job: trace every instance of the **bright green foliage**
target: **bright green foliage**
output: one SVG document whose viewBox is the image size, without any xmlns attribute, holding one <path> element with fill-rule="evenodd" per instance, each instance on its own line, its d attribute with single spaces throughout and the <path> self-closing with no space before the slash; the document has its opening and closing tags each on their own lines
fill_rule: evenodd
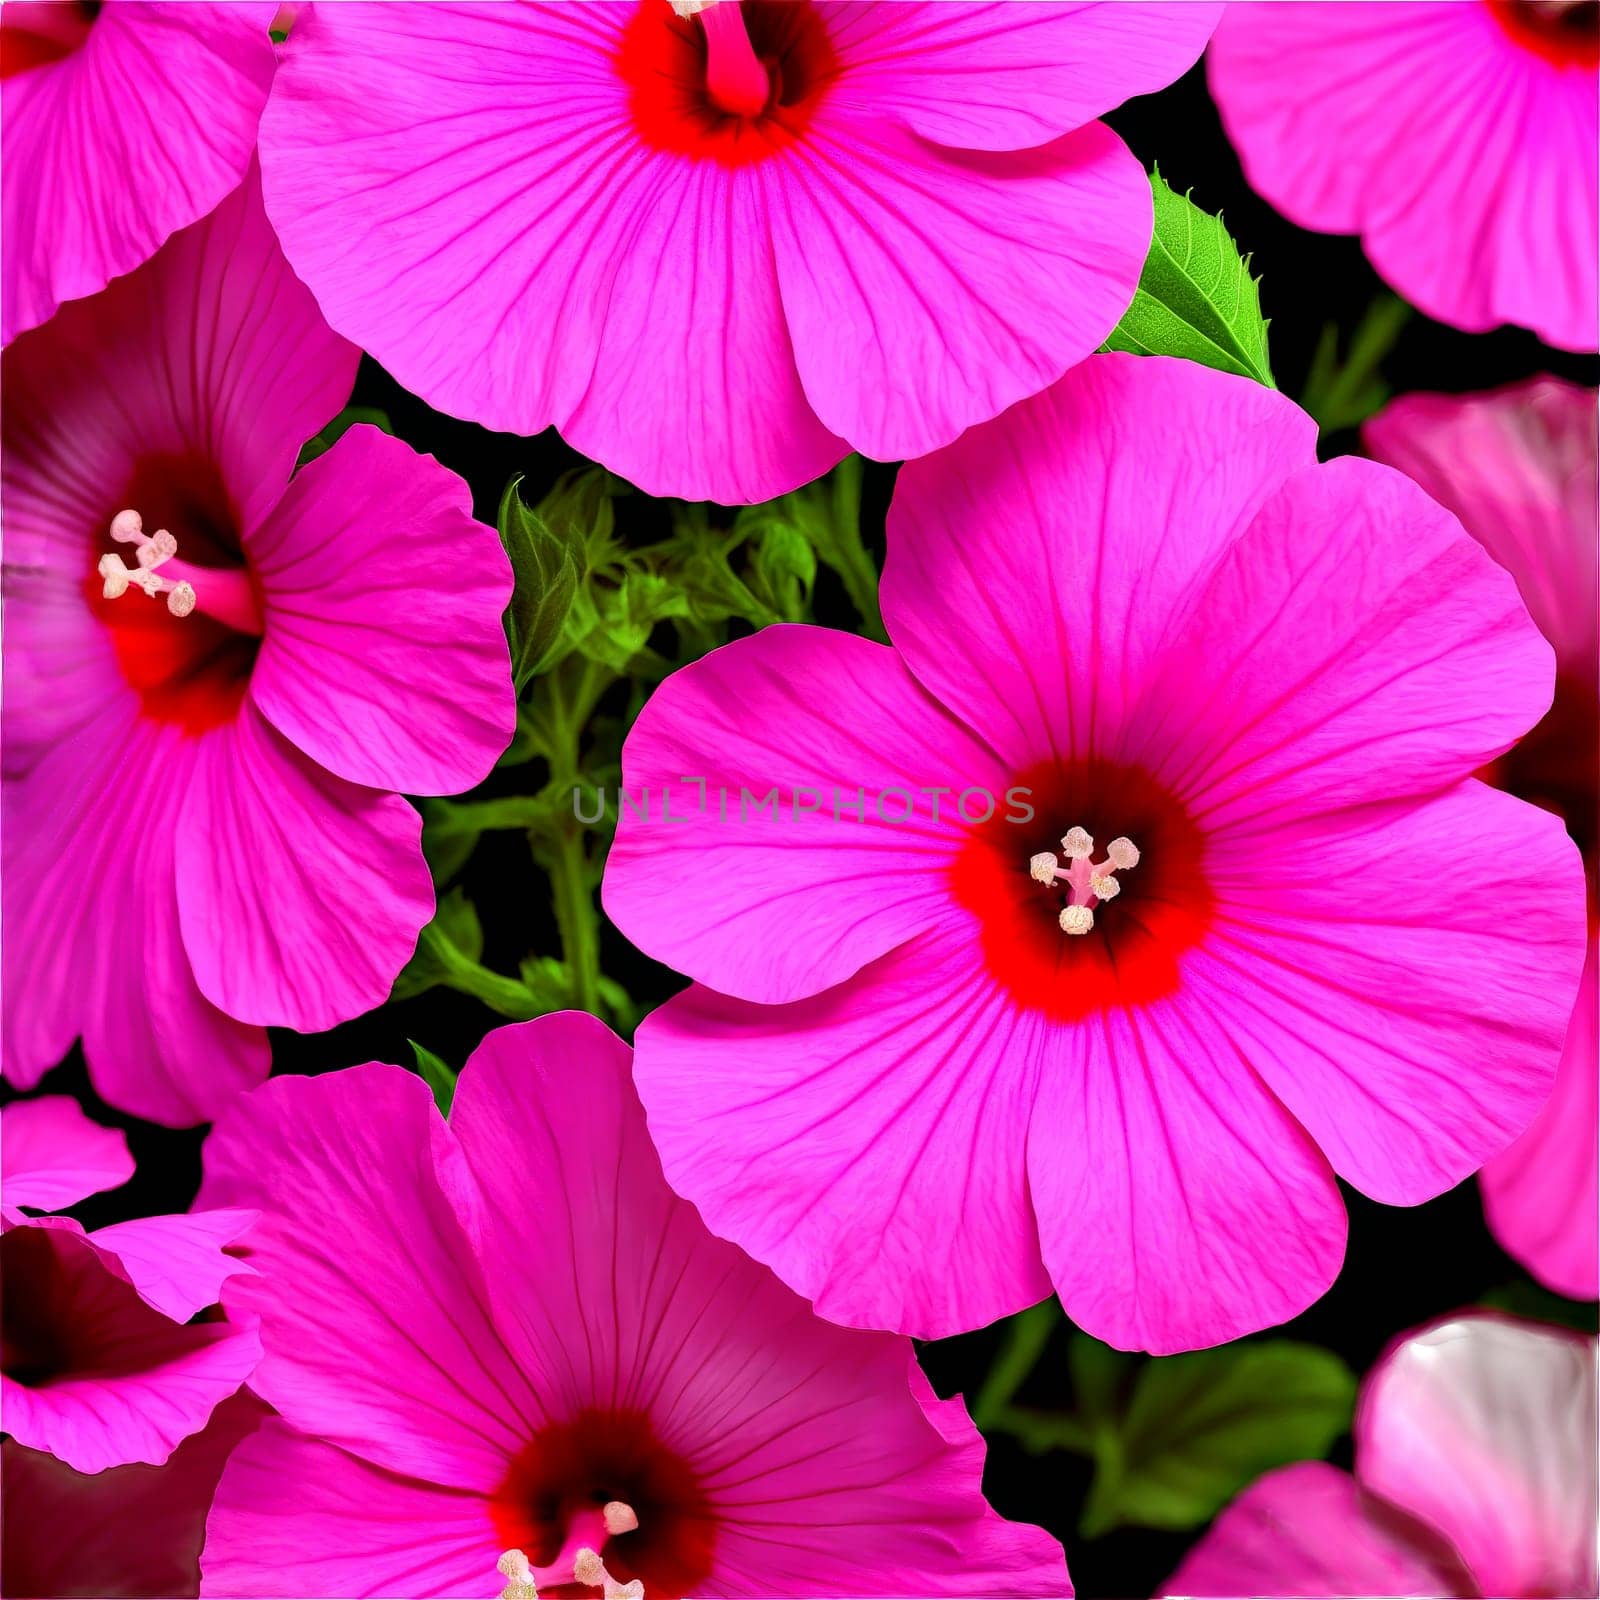
<svg viewBox="0 0 1600 1600">
<path fill-rule="evenodd" d="M 351 427 L 360 424 L 372 425 L 391 435 L 394 431 L 387 413 L 377 408 L 361 406 L 351 406 L 344 409 L 317 434 L 302 447 L 297 464 L 302 466 L 329 450 Z"/>
<path fill-rule="evenodd" d="M 457 1072 L 439 1057 L 414 1040 L 409 1040 L 415 1056 L 417 1070 L 429 1087 L 441 1113 L 448 1116 L 452 1103 L 458 1076 Z"/>
<path fill-rule="evenodd" d="M 1181 357 L 1275 387 L 1268 358 L 1267 325 L 1260 312 L 1258 281 L 1250 276 L 1248 256 L 1242 258 L 1220 217 L 1204 212 L 1185 195 L 1179 195 L 1155 172 L 1151 177 L 1154 202 L 1154 233 L 1135 297 L 1103 347 L 1108 350 Z"/>
<path fill-rule="evenodd" d="M 536 509 L 526 506 L 518 492 L 520 478 L 513 478 L 503 494 L 498 514 L 498 528 L 513 570 L 515 588 L 505 617 L 515 687 L 519 693 L 534 675 L 549 668 L 560 652 L 564 625 L 576 594 L 580 576 L 577 560 L 583 555 L 580 542 L 564 536 L 571 528 L 558 521 L 553 525 L 544 514 L 548 501 Z"/>
</svg>

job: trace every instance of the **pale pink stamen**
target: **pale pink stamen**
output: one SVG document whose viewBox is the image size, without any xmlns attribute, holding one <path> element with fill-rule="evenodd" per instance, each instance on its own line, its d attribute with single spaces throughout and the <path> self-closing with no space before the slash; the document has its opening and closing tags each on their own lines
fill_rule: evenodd
<svg viewBox="0 0 1600 1600">
<path fill-rule="evenodd" d="M 537 1600 L 539 1583 L 553 1587 L 575 1583 L 602 1590 L 603 1600 L 643 1600 L 644 1591 L 641 1579 L 621 1584 L 608 1572 L 598 1550 L 609 1537 L 634 1531 L 640 1524 L 631 1506 L 619 1501 L 611 1501 L 598 1511 L 585 1510 L 572 1517 L 562 1550 L 552 1563 L 534 1568 L 522 1550 L 504 1551 L 497 1563 L 497 1569 L 508 1581 L 500 1600 Z"/>
<path fill-rule="evenodd" d="M 166 528 L 146 535 L 140 513 L 130 508 L 117 512 L 108 529 L 114 541 L 135 546 L 135 567 L 129 568 L 118 553 L 103 554 L 97 566 L 105 599 L 118 599 L 134 586 L 151 599 L 165 597 L 167 610 L 175 617 L 185 618 L 197 609 L 239 632 L 260 637 L 263 624 L 260 603 L 248 576 L 242 569 L 200 568 L 177 558 L 177 539 Z"/>
<path fill-rule="evenodd" d="M 1061 850 L 1068 864 L 1062 868 L 1053 852 L 1040 852 L 1029 858 L 1029 873 L 1036 881 L 1052 887 L 1061 882 L 1068 890 L 1068 902 L 1059 915 L 1060 926 L 1067 934 L 1080 935 L 1090 932 L 1094 925 L 1093 907 L 1120 894 L 1122 886 L 1115 873 L 1126 871 L 1139 864 L 1140 852 L 1129 838 L 1118 836 L 1107 847 L 1105 860 L 1094 861 L 1094 839 L 1081 827 L 1074 826 L 1061 838 Z"/>
</svg>

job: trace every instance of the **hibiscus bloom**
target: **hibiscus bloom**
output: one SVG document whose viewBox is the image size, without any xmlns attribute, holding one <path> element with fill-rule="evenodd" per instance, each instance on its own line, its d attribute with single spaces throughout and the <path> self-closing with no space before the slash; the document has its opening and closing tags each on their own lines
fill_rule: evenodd
<svg viewBox="0 0 1600 1600">
<path fill-rule="evenodd" d="M 1297 1314 L 1332 1282 L 1346 1238 L 1335 1173 L 1379 1201 L 1413 1205 L 1459 1182 L 1526 1127 L 1549 1091 L 1583 953 L 1582 865 L 1557 819 L 1468 777 L 1541 717 L 1550 702 L 1551 658 L 1509 578 L 1402 474 L 1353 458 L 1317 465 L 1313 422 L 1275 390 L 1180 361 L 1098 355 L 1050 391 L 899 474 L 882 602 L 892 648 L 813 627 L 773 627 L 678 672 L 648 702 L 624 746 L 625 809 L 605 873 L 605 905 L 632 942 L 698 981 L 640 1026 L 636 1077 L 668 1179 L 706 1218 L 837 1320 L 937 1337 L 988 1322 L 1056 1291 L 1075 1322 L 1113 1345 L 1169 1351 L 1231 1339 Z M 1504 898 L 1510 864 L 1528 890 Z"/>
<path fill-rule="evenodd" d="M 0 174 L 0 223 L 6 242 L 0 279 L 4 342 L 48 320 L 60 303 L 93 294 L 147 260 L 173 233 L 205 216 L 238 186 L 250 161 L 273 73 L 272 3 L 152 4 L 121 0 L 99 5 L 42 0 L 8 0 L 0 14 L 0 111 L 5 127 L 5 162 Z"/>
<path fill-rule="evenodd" d="M 1600 1058 L 1597 1054 L 1597 928 L 1600 875 L 1596 838 L 1600 814 L 1600 640 L 1597 636 L 1597 409 L 1595 392 L 1548 377 L 1477 396 L 1413 395 L 1396 401 L 1365 426 L 1365 442 L 1372 455 L 1405 471 L 1460 518 L 1468 530 L 1515 578 L 1530 613 L 1557 653 L 1555 702 L 1542 723 L 1483 774 L 1488 780 L 1562 816 L 1584 855 L 1589 894 L 1589 936 L 1587 962 L 1553 1095 L 1527 1133 L 1485 1167 L 1481 1179 L 1488 1223 L 1503 1246 L 1549 1287 L 1580 1300 L 1600 1294 L 1597 1175 Z"/>
<path fill-rule="evenodd" d="M 1364 1383 L 1355 1420 L 1355 1476 L 1321 1462 L 1303 1463 L 1270 1473 L 1237 1497 L 1190 1554 L 1162 1592 L 1186 1595 L 1273 1595 L 1596 1596 L 1596 1346 L 1592 1337 L 1486 1314 L 1465 1314 L 1398 1340 Z"/>
<path fill-rule="evenodd" d="M 836 1328 L 705 1226 L 665 1185 L 629 1080 L 630 1050 L 591 1016 L 567 1012 L 491 1033 L 462 1072 L 447 1127 L 417 1076 L 377 1064 L 318 1078 L 278 1078 L 240 1102 L 207 1140 L 202 1198 L 266 1207 L 249 1256 L 261 1276 L 235 1282 L 229 1305 L 260 1315 L 266 1356 L 252 1386 L 280 1411 L 229 1459 L 208 1524 L 202 1591 L 222 1595 L 483 1595 L 531 1592 L 718 1596 L 1068 1594 L 1061 1548 L 1041 1530 L 1000 1520 L 980 1495 L 983 1445 L 959 1401 L 936 1400 L 904 1339 Z"/>
<path fill-rule="evenodd" d="M 204 1426 L 219 1403 L 237 1391 L 260 1357 L 260 1345 L 253 1328 L 221 1321 L 190 1324 L 190 1318 L 218 1301 L 223 1282 L 248 1268 L 226 1250 L 255 1220 L 254 1211 L 232 1208 L 138 1219 L 87 1233 L 70 1217 L 26 1217 L 19 1207 L 60 1207 L 127 1180 L 130 1170 L 109 1139 L 64 1097 L 49 1097 L 0 1110 L 6 1205 L 0 1213 L 0 1314 L 3 1318 L 0 1394 L 6 1432 L 21 1446 L 49 1453 L 84 1474 L 135 1462 L 163 1464 L 181 1441 Z"/>
<path fill-rule="evenodd" d="M 434 906 L 416 811 L 395 793 L 455 792 L 481 779 L 509 738 L 515 715 L 502 617 L 510 569 L 494 531 L 474 521 L 462 480 L 374 427 L 357 427 L 291 477 L 299 448 L 347 399 L 359 353 L 331 332 L 276 247 L 253 176 L 210 217 L 172 239 L 150 263 L 12 344 L 3 355 L 6 645 L 4 724 L 4 1073 L 27 1088 L 81 1036 L 95 1088 L 113 1106 L 168 1125 L 198 1122 L 268 1072 L 267 1024 L 321 1030 L 382 1003 Z"/>
<path fill-rule="evenodd" d="M 1516 322 L 1561 348 L 1592 351 L 1599 345 L 1600 178 L 1594 157 L 1600 132 L 1600 7 L 1588 0 L 1425 0 L 1421 3 L 1267 3 L 1230 6 L 1209 52 L 1209 84 L 1250 183 L 1293 222 L 1318 231 L 1358 234 L 1377 272 L 1430 316 L 1473 333 Z"/>
<path fill-rule="evenodd" d="M 835 0 L 683 0 L 634 3 L 315 7 L 295 25 L 261 129 L 266 205 L 290 259 L 332 323 L 437 409 L 524 435 L 555 424 L 570 443 L 653 494 L 759 502 L 818 476 L 852 448 L 884 460 L 920 455 L 1049 383 L 1102 342 L 1132 298 L 1152 232 L 1149 187 L 1130 151 L 1095 118 L 1129 96 L 1163 87 L 1197 59 L 1218 13 L 1212 4 L 912 4 Z"/>
</svg>

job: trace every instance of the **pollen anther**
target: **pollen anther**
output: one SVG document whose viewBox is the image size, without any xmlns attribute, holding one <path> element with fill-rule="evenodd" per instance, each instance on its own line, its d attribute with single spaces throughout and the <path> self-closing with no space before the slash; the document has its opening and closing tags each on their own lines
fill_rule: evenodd
<svg viewBox="0 0 1600 1600">
<path fill-rule="evenodd" d="M 159 570 L 177 555 L 177 540 L 168 530 L 159 529 L 152 535 L 144 534 L 141 515 L 133 509 L 124 509 L 113 517 L 109 529 L 111 537 L 121 543 L 134 543 L 136 566 L 130 570 L 118 554 L 108 553 L 101 557 L 97 569 L 102 581 L 102 596 L 107 599 L 118 599 L 133 585 L 153 599 L 165 595 L 168 612 L 178 618 L 186 617 L 196 609 L 197 595 L 191 583 L 182 579 L 174 581 L 160 575 Z"/>
<path fill-rule="evenodd" d="M 1029 857 L 1029 875 L 1036 881 L 1049 887 L 1059 883 L 1068 891 L 1068 902 L 1059 913 L 1059 926 L 1069 935 L 1085 935 L 1095 927 L 1094 906 L 1119 896 L 1123 886 L 1114 874 L 1137 866 L 1141 853 L 1129 838 L 1118 835 L 1106 848 L 1106 859 L 1094 862 L 1094 838 L 1083 828 L 1075 825 L 1062 836 L 1061 844 L 1067 865 L 1060 866 L 1053 852 L 1040 852 Z"/>
</svg>

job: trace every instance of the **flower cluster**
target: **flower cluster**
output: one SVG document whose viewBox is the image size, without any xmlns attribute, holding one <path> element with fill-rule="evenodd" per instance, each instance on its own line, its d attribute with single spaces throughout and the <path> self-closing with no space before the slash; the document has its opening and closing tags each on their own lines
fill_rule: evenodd
<svg viewBox="0 0 1600 1600">
<path fill-rule="evenodd" d="M 1581 1317 L 1597 1275 L 1597 404 L 1599 210 L 1600 6 L 1589 0 L 1217 5 L 1210 0 L 418 0 L 412 4 L 10 0 L 0 18 L 0 498 L 5 636 L 0 748 L 2 1592 L 12 1596 L 1070 1596 L 1052 1507 L 1008 1494 L 986 1435 L 1096 1458 L 1083 1527 L 1211 1525 L 1168 1581 L 1175 1593 L 1595 1594 L 1595 1337 L 1498 1312 L 1430 1305 L 1364 1379 L 1351 1473 L 1315 1459 L 1351 1420 L 1355 1380 L 1334 1360 L 1311 1432 L 1136 1483 L 1187 1389 L 1224 1392 L 1232 1342 L 1296 1318 L 1339 1278 L 1353 1206 L 1420 1207 L 1471 1178 L 1534 1316 Z M 1512 322 L 1567 354 L 1568 371 L 1477 394 L 1386 393 L 1382 299 L 1340 367 L 1331 333 L 1296 400 L 1273 383 L 1257 286 L 1220 221 L 1143 170 L 1131 98 L 1207 90 L 1251 185 L 1302 228 L 1353 235 L 1388 286 L 1460 336 Z M 1071 1412 L 1015 1404 L 1058 1302 L 1074 1324 Z M 918 1341 L 970 1333 L 1012 1317 L 970 1409 Z M 587 458 L 534 505 L 481 461 L 524 464 L 537 449 Z M 467 1061 L 350 1065 L 439 1029 Z M 550 892 L 527 892 L 484 838 L 522 835 Z M 422 1000 L 434 988 L 469 996 L 511 1025 Z M 521 956 L 553 922 L 562 954 Z"/>
</svg>

